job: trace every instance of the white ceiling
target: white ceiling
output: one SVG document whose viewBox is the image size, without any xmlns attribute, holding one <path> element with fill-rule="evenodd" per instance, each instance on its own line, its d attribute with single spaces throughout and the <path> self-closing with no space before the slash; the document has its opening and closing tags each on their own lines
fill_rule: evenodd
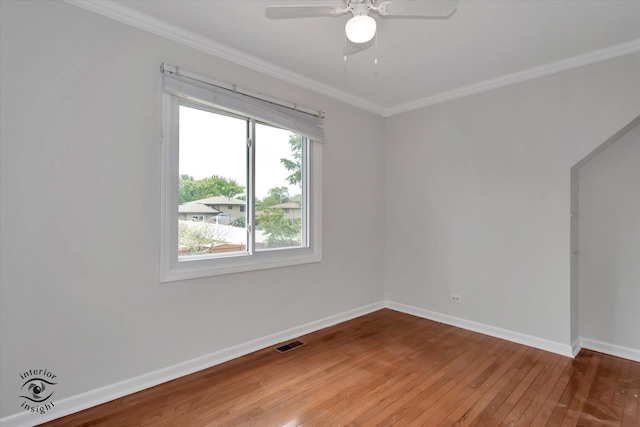
<svg viewBox="0 0 640 427">
<path fill-rule="evenodd" d="M 265 6 L 283 4 L 326 4 L 336 0 L 228 0 L 118 0 L 103 2 L 70 2 L 195 47 L 385 116 L 538 76 L 640 50 L 640 0 L 490 0 L 461 1 L 455 14 L 449 20 L 383 19 L 378 15 L 378 64 L 374 66 L 374 48 L 367 49 L 343 60 L 344 26 L 350 16 L 280 20 L 266 19 Z"/>
</svg>

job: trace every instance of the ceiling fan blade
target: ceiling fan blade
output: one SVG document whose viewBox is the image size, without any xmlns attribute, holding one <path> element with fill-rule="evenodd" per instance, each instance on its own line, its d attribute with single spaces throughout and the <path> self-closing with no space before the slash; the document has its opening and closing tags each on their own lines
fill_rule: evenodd
<svg viewBox="0 0 640 427">
<path fill-rule="evenodd" d="M 265 12 L 266 17 L 272 19 L 285 19 L 311 17 L 328 17 L 339 16 L 349 11 L 346 9 L 325 5 L 298 5 L 296 6 L 274 6 L 266 7 Z"/>
<path fill-rule="evenodd" d="M 393 0 L 381 3 L 380 15 L 387 17 L 408 17 L 419 18 L 446 19 L 452 16 L 458 6 L 459 0 Z"/>
</svg>

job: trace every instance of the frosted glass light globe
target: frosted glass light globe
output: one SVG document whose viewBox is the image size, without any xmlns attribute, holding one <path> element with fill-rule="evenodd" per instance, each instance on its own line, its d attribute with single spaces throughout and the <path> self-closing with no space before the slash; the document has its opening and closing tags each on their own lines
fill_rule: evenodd
<svg viewBox="0 0 640 427">
<path fill-rule="evenodd" d="M 345 30 L 347 38 L 354 43 L 364 43 L 370 41 L 375 35 L 377 25 L 375 20 L 371 17 L 367 15 L 358 15 L 353 17 L 346 23 Z"/>
</svg>

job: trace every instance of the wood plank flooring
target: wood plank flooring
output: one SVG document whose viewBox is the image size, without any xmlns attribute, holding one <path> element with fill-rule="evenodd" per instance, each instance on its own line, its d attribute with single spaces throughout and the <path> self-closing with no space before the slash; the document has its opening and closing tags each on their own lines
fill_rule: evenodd
<svg viewBox="0 0 640 427">
<path fill-rule="evenodd" d="M 386 309 L 301 337 L 306 345 L 283 354 L 266 349 L 46 424 L 51 426 L 401 426 L 640 426 L 640 363 L 584 350 L 574 359 L 569 358 Z"/>
</svg>

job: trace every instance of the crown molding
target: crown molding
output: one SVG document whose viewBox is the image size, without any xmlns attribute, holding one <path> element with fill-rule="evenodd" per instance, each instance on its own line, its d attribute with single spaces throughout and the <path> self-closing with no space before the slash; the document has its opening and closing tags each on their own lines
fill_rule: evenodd
<svg viewBox="0 0 640 427">
<path fill-rule="evenodd" d="M 640 38 L 631 41 L 550 63 L 528 69 L 445 92 L 385 109 L 383 116 L 388 117 L 441 103 L 498 88 L 548 75 L 622 56 L 640 51 Z"/>
<path fill-rule="evenodd" d="M 383 116 L 385 111 L 382 107 L 358 97 L 342 91 L 253 56 L 221 44 L 180 27 L 137 11 L 110 0 L 63 0 L 64 2 L 112 19 L 181 44 L 229 61 L 245 67 L 282 80 L 331 98 L 351 105 L 372 113 Z"/>
<path fill-rule="evenodd" d="M 331 98 L 384 117 L 388 117 L 517 83 L 640 51 L 640 39 L 634 40 L 517 72 L 434 95 L 391 107 L 384 107 L 268 62 L 216 42 L 210 39 L 132 9 L 110 0 L 62 0 L 67 3 L 76 6 L 184 45 L 293 84 Z"/>
</svg>

